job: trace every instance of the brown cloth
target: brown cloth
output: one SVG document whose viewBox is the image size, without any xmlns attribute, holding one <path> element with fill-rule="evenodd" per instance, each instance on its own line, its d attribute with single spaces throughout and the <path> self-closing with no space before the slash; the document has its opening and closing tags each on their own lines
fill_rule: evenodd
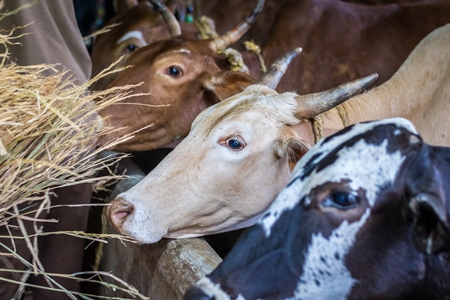
<svg viewBox="0 0 450 300">
<path fill-rule="evenodd" d="M 59 64 L 58 69 L 68 69 L 75 77 L 77 83 L 83 83 L 90 77 L 91 65 L 89 55 L 83 41 L 76 22 L 73 4 L 71 0 L 5 0 L 5 6 L 0 13 L 11 11 L 27 3 L 36 3 L 31 7 L 27 8 L 0 21 L 0 29 L 9 30 L 16 26 L 31 25 L 16 31 L 17 34 L 24 33 L 30 33 L 18 40 L 22 45 L 10 46 L 11 59 L 19 65 L 32 65 L 45 63 L 54 64 Z M 46 272 L 69 274 L 81 271 L 84 250 L 85 240 L 65 235 L 51 235 L 38 238 L 39 257 Z M 57 219 L 59 223 L 38 223 L 38 226 L 43 225 L 43 232 L 66 230 L 85 230 L 87 225 L 88 207 L 72 208 L 62 207 L 43 212 L 40 218 Z M 84 204 L 90 202 L 92 188 L 91 184 L 83 184 L 56 190 L 57 197 L 51 196 L 51 204 Z M 51 291 L 39 288 L 27 288 L 26 299 L 69 299 L 65 293 Z M 14 269 L 25 270 L 25 265 L 15 258 L 0 254 L 0 269 Z M 19 285 L 0 280 L 0 299 L 13 299 Z M 79 292 L 81 287 L 78 281 L 54 277 L 58 282 L 70 291 Z M 33 261 L 24 241 L 17 241 L 15 251 L 30 262 Z M 40 276 L 30 275 L 27 283 L 49 287 L 45 280 Z M 6 272 L 0 272 L 0 277 L 9 279 L 20 280 L 21 274 Z M 5 226 L 0 226 L 0 235 L 9 236 Z M 25 221 L 28 232 L 32 232 L 34 223 Z M 12 247 L 10 239 L 0 239 L 0 243 Z M 0 244 L 0 252 L 5 253 L 5 249 Z M 12 235 L 19 235 L 20 231 L 16 230 Z"/>
</svg>

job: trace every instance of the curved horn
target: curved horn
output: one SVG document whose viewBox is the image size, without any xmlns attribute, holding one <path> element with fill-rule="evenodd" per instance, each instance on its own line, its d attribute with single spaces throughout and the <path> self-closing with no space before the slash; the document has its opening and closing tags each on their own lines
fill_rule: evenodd
<svg viewBox="0 0 450 300">
<path fill-rule="evenodd" d="M 225 34 L 221 36 L 214 39 L 211 43 L 211 47 L 215 53 L 216 52 L 222 50 L 223 50 L 240 39 L 248 30 L 252 24 L 256 21 L 256 19 L 264 6 L 265 0 L 259 0 L 253 9 L 253 10 L 245 20 L 239 24 L 233 29 L 229 31 Z"/>
<path fill-rule="evenodd" d="M 283 76 L 292 60 L 303 50 L 300 47 L 286 54 L 282 57 L 276 60 L 266 72 L 262 76 L 258 83 L 259 84 L 264 85 L 272 89 L 276 89 L 277 86 L 282 77 Z"/>
<path fill-rule="evenodd" d="M 168 27 L 170 34 L 172 37 L 181 35 L 181 29 L 179 24 L 176 18 L 170 11 L 167 7 L 158 0 L 149 0 L 156 9 L 162 16 Z"/>
<path fill-rule="evenodd" d="M 366 77 L 344 84 L 332 89 L 322 92 L 300 96 L 299 95 L 296 99 L 299 105 L 295 114 L 298 119 L 312 118 L 335 107 L 361 92 L 378 78 L 378 73 L 374 73 Z"/>
</svg>

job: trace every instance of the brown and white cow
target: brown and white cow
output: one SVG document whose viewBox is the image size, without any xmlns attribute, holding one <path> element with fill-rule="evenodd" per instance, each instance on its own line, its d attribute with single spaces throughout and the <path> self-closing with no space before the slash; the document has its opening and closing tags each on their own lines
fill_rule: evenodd
<svg viewBox="0 0 450 300">
<path fill-rule="evenodd" d="M 185 296 L 184 300 L 233 299 L 290 299 L 294 300 L 339 299 L 357 300 L 362 299 L 422 299 L 435 300 L 450 299 L 450 148 L 433 146 L 423 142 L 412 123 L 402 117 L 353 125 L 319 142 L 297 163 L 288 186 L 281 191 L 271 206 L 254 227 L 247 231 L 220 265 L 209 275 L 201 279 Z"/>
<path fill-rule="evenodd" d="M 143 151 L 165 147 L 172 148 L 184 137 L 188 134 L 192 122 L 201 111 L 223 99 L 242 91 L 248 85 L 256 81 L 246 73 L 234 71 L 226 71 L 217 64 L 217 60 L 222 60 L 215 54 L 240 38 L 248 29 L 257 17 L 264 4 L 264 0 L 258 0 L 253 10 L 246 19 L 235 28 L 215 39 L 201 40 L 193 39 L 181 34 L 174 17 L 165 10 L 164 18 L 170 19 L 173 34 L 171 38 L 158 41 L 137 50 L 129 57 L 126 63 L 132 66 L 121 72 L 109 87 L 142 84 L 133 88 L 132 93 L 139 96 L 129 98 L 99 111 L 99 115 L 103 118 L 106 124 L 111 125 L 119 129 L 103 136 L 98 140 L 102 145 L 125 134 L 137 131 L 132 139 L 115 147 L 113 150 L 128 152 L 133 151 Z"/>
<path fill-rule="evenodd" d="M 154 242 L 163 237 L 182 237 L 212 233 L 234 228 L 237 224 L 247 221 L 248 225 L 269 206 L 274 197 L 288 181 L 290 174 L 288 163 L 304 153 L 306 143 L 313 144 L 311 124 L 308 120 L 316 114 L 316 107 L 295 99 L 305 99 L 293 93 L 279 94 L 272 89 L 261 85 L 251 85 L 243 92 L 209 108 L 197 117 L 188 136 L 143 180 L 133 188 L 117 197 L 109 211 L 109 217 L 119 231 L 133 236 L 143 242 Z M 395 75 L 386 83 L 366 93 L 353 98 L 342 105 L 350 124 L 363 121 L 398 116 L 410 119 L 423 134 L 425 141 L 438 145 L 450 145 L 450 124 L 448 120 L 450 85 L 450 24 L 434 31 L 419 44 Z M 336 109 L 332 109 L 323 114 L 325 135 L 330 135 L 344 127 Z M 319 98 L 314 94 L 306 98 Z M 323 111 L 330 107 L 318 107 Z"/>
</svg>

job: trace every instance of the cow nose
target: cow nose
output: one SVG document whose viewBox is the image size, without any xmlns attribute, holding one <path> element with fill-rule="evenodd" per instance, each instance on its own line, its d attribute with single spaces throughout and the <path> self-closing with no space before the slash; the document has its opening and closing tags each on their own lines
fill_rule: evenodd
<svg viewBox="0 0 450 300">
<path fill-rule="evenodd" d="M 186 293 L 183 298 L 183 300 L 215 300 L 215 297 L 213 296 L 209 296 L 201 289 L 197 287 L 191 287 Z"/>
<path fill-rule="evenodd" d="M 112 201 L 111 205 L 108 209 L 108 215 L 110 222 L 114 228 L 118 231 L 120 231 L 120 229 L 123 223 L 129 215 L 133 212 L 134 208 L 132 204 L 128 202 L 124 199 L 120 197 L 119 197 Z"/>
</svg>

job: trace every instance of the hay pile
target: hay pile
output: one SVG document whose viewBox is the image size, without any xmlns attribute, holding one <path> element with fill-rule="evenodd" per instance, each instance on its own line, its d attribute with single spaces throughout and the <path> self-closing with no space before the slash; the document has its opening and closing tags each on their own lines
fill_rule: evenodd
<svg viewBox="0 0 450 300">
<path fill-rule="evenodd" d="M 115 163 L 121 156 L 104 157 L 97 154 L 114 144 L 119 143 L 132 137 L 128 136 L 99 148 L 96 144 L 97 138 L 113 128 L 100 128 L 101 121 L 95 112 L 103 107 L 132 96 L 130 85 L 100 92 L 86 92 L 89 86 L 98 79 L 121 69 L 113 70 L 114 65 L 83 85 L 77 86 L 67 72 L 55 72 L 53 76 L 44 75 L 49 70 L 54 70 L 54 66 L 49 65 L 21 66 L 8 62 L 7 46 L 13 39 L 12 33 L 2 34 L 0 31 L 0 44 L 5 46 L 5 52 L 0 55 L 0 226 L 7 226 L 10 219 L 17 218 L 19 223 L 21 218 L 37 218 L 41 210 L 53 207 L 48 197 L 53 189 L 81 183 L 90 183 L 100 185 L 111 180 L 122 178 L 113 174 L 101 177 L 95 176 L 98 171 Z M 38 255 L 33 253 L 33 262 L 29 264 L 28 272 L 43 274 L 52 283 L 52 277 L 62 276 L 77 279 L 78 274 L 46 274 L 39 261 Z M 11 240 L 18 238 L 24 238 L 31 243 L 35 243 L 37 236 L 47 234 L 43 232 L 22 232 L 22 236 L 10 236 Z M 122 286 L 108 285 L 114 289 L 128 290 L 131 295 L 146 298 L 118 279 Z M 99 237 L 81 232 L 66 232 L 57 234 L 68 234 L 94 239 L 98 241 Z M 34 203 L 35 209 L 29 210 L 25 216 L 18 209 L 19 205 L 31 207 Z M 74 300 L 74 294 L 55 284 L 55 290 L 60 289 Z M 2 243 L 0 249 L 4 256 L 6 247 Z M 26 280 L 17 284 L 26 286 Z M 8 248 L 9 254 L 18 255 Z"/>
</svg>

